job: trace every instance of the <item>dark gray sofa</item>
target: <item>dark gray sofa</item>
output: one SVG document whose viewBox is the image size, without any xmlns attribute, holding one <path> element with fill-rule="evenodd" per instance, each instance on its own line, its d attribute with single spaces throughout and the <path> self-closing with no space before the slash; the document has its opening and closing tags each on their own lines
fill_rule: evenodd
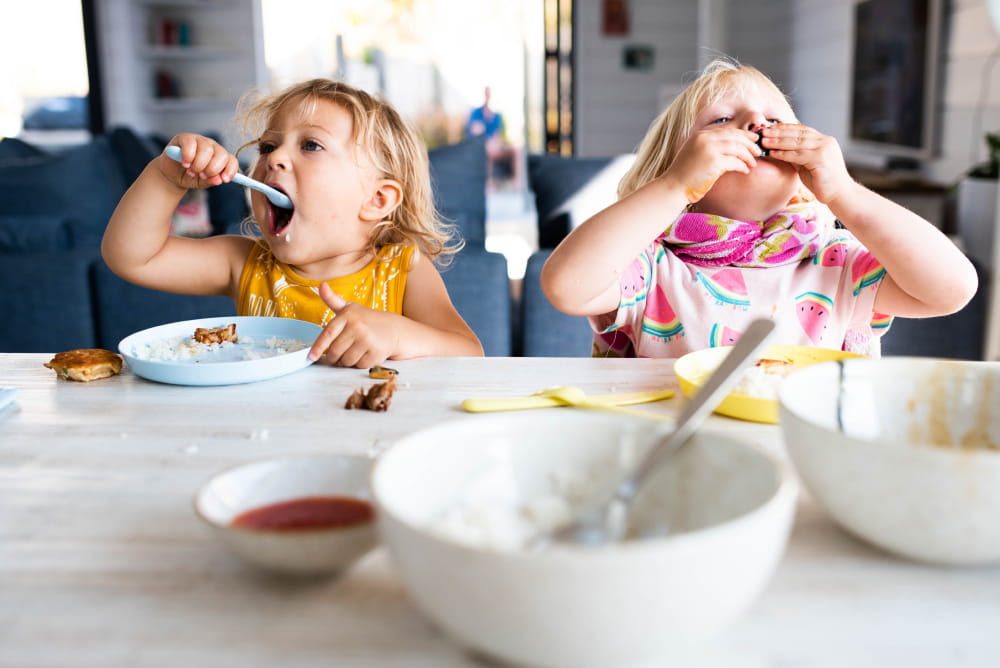
<svg viewBox="0 0 1000 668">
<path fill-rule="evenodd" d="M 125 282 L 110 271 L 100 257 L 99 246 L 105 225 L 123 192 L 162 147 L 162 142 L 138 135 L 127 128 L 116 128 L 84 145 L 52 153 L 10 137 L 0 142 L 0 281 L 0 312 L 5 316 L 0 335 L 0 352 L 47 352 L 83 347 L 116 348 L 119 340 L 132 332 L 167 322 L 236 313 L 228 298 L 178 295 L 146 289 Z M 476 331 L 489 355 L 511 355 L 515 344 L 513 307 L 505 257 L 485 250 L 485 150 L 481 139 L 433 150 L 430 155 L 437 205 L 447 219 L 457 226 L 467 246 L 442 273 L 457 308 Z M 247 210 L 241 187 L 229 184 L 207 190 L 213 234 L 238 230 Z"/>
<path fill-rule="evenodd" d="M 0 297 L 0 352 L 46 352 L 97 346 L 114 350 L 124 336 L 150 326 L 182 320 L 236 313 L 228 298 L 177 295 L 146 289 L 125 282 L 107 269 L 98 248 L 104 228 L 120 196 L 162 147 L 163 141 L 141 136 L 126 128 L 116 128 L 84 145 L 54 154 L 12 138 L 0 140 Z M 551 250 L 576 223 L 562 205 L 608 165 L 611 158 L 573 158 L 537 155 L 528 157 L 528 180 L 535 199 L 540 250 L 530 257 L 520 289 L 512 291 L 505 256 L 485 250 L 486 188 L 486 151 L 480 138 L 432 150 L 429 155 L 436 202 L 443 215 L 455 225 L 467 245 L 441 273 L 456 307 L 480 338 L 488 356 L 589 356 L 592 336 L 585 319 L 556 312 L 541 292 L 538 273 Z M 884 353 L 975 359 L 981 358 L 986 299 L 982 292 L 957 315 L 918 321 L 898 319 L 883 340 Z M 247 211 L 242 188 L 229 183 L 206 191 L 213 233 L 236 232 Z"/>
</svg>

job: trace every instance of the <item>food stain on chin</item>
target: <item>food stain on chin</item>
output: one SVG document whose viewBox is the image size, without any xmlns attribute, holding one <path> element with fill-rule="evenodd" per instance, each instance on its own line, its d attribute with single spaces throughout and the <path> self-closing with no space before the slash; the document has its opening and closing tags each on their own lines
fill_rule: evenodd
<svg viewBox="0 0 1000 668">
<path fill-rule="evenodd" d="M 685 195 L 689 203 L 693 204 L 694 203 L 701 200 L 705 196 L 715 183 L 716 177 L 694 188 L 689 187 L 685 189 Z"/>
</svg>

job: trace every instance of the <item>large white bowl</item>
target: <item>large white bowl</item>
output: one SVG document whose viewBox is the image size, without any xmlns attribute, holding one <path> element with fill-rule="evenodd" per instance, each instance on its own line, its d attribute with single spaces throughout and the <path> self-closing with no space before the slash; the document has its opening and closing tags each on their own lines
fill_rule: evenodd
<svg viewBox="0 0 1000 668">
<path fill-rule="evenodd" d="M 781 427 L 788 451 L 805 485 L 840 525 L 861 538 L 898 555 L 925 562 L 954 565 L 1000 563 L 1000 373 L 1000 364 L 895 357 L 878 360 L 850 360 L 844 363 L 844 393 L 840 395 L 840 365 L 829 362 L 797 371 L 783 382 L 780 392 Z M 838 401 L 841 397 L 843 429 L 838 428 Z"/>
<path fill-rule="evenodd" d="M 506 661 L 533 666 L 610 666 L 663 658 L 691 639 L 714 631 L 746 611 L 764 587 L 783 554 L 793 515 L 797 487 L 791 467 L 748 444 L 716 435 L 700 434 L 649 482 L 634 511 L 640 529 L 652 531 L 669 522 L 672 535 L 599 548 L 557 546 L 544 550 L 473 546 L 439 533 L 440 518 L 471 494 L 503 502 L 505 494 L 527 499 L 551 495 L 554 481 L 585 470 L 597 485 L 611 483 L 619 477 L 618 453 L 648 448 L 655 434 L 649 422 L 621 416 L 577 411 L 540 411 L 509 416 L 479 416 L 442 424 L 403 438 L 377 460 L 371 480 L 381 534 L 412 596 L 425 613 L 460 644 Z"/>
<path fill-rule="evenodd" d="M 290 456 L 252 462 L 229 469 L 214 476 L 199 489 L 194 500 L 195 511 L 231 551 L 253 566 L 287 575 L 312 576 L 341 573 L 377 545 L 377 533 L 374 521 L 345 526 L 276 531 L 233 527 L 231 521 L 244 512 L 272 504 L 312 496 L 348 497 L 370 502 L 369 478 L 372 460 L 363 457 L 330 455 Z"/>
</svg>

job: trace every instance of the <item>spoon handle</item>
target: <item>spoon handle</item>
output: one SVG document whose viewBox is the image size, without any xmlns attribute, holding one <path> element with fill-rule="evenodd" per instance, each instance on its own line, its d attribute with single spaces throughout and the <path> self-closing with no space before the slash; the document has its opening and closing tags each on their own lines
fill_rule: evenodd
<svg viewBox="0 0 1000 668">
<path fill-rule="evenodd" d="M 290 199 L 287 195 L 265 184 L 239 173 L 233 176 L 232 182 L 260 191 L 274 204 L 279 207 L 291 209 L 293 205 Z M 164 153 L 170 158 L 181 163 L 182 156 L 180 147 L 172 145 L 164 148 Z"/>
<path fill-rule="evenodd" d="M 773 320 L 759 319 L 752 322 L 714 372 L 685 406 L 678 418 L 673 432 L 653 448 L 641 462 L 633 475 L 619 487 L 619 496 L 630 498 L 648 474 L 657 468 L 659 462 L 675 453 L 692 435 L 738 382 L 744 370 L 756 361 L 759 352 L 765 345 L 775 326 Z"/>
<path fill-rule="evenodd" d="M 563 406 L 568 405 L 564 401 L 542 394 L 535 394 L 524 397 L 497 397 L 469 398 L 462 401 L 461 406 L 466 412 L 487 412 Z M 656 390 L 630 393 L 621 393 L 601 395 L 588 395 L 586 402 L 605 406 L 619 406 L 658 401 L 668 399 L 674 396 L 674 392 L 670 390 Z"/>
</svg>

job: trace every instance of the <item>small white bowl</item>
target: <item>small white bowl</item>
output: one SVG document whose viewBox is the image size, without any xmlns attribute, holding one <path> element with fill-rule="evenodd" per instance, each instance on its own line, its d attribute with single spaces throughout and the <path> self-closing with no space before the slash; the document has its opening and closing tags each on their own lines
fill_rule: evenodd
<svg viewBox="0 0 1000 668">
<path fill-rule="evenodd" d="M 343 571 L 378 544 L 374 520 L 353 526 L 276 531 L 232 527 L 231 522 L 242 513 L 275 503 L 312 496 L 341 496 L 370 501 L 369 480 L 372 460 L 362 457 L 323 455 L 278 458 L 253 462 L 227 470 L 211 478 L 197 493 L 194 500 L 195 512 L 234 553 L 253 565 L 269 570 L 292 575 L 327 575 Z"/>
<path fill-rule="evenodd" d="M 613 484 L 621 474 L 618 454 L 630 448 L 636 453 L 650 446 L 656 434 L 647 421 L 615 415 L 574 411 L 539 411 L 508 416 L 479 416 L 437 425 L 399 440 L 376 461 L 372 481 L 380 531 L 410 593 L 426 614 L 460 644 L 515 664 L 537 666 L 609 666 L 664 659 L 695 637 L 709 634 L 741 615 L 761 592 L 782 556 L 794 511 L 796 484 L 791 467 L 746 443 L 713 434 L 700 434 L 646 484 L 634 510 L 639 528 L 653 532 L 668 522 L 673 534 L 598 548 L 562 545 L 535 551 L 504 543 L 504 522 L 483 521 L 497 530 L 491 535 L 457 537 L 444 530 L 449 509 L 479 503 L 487 516 L 510 500 L 551 498 L 554 487 L 579 472 L 596 486 Z"/>
<path fill-rule="evenodd" d="M 947 565 L 973 565 L 1000 563 L 1000 376 L 1000 364 L 894 357 L 877 360 L 850 360 L 844 363 L 844 393 L 840 394 L 840 366 L 831 362 L 799 370 L 785 380 L 780 391 L 781 427 L 788 452 L 806 487 L 842 527 L 859 537 L 894 554 L 919 561 Z M 842 396 L 843 431 L 838 426 L 838 398 Z"/>
</svg>

